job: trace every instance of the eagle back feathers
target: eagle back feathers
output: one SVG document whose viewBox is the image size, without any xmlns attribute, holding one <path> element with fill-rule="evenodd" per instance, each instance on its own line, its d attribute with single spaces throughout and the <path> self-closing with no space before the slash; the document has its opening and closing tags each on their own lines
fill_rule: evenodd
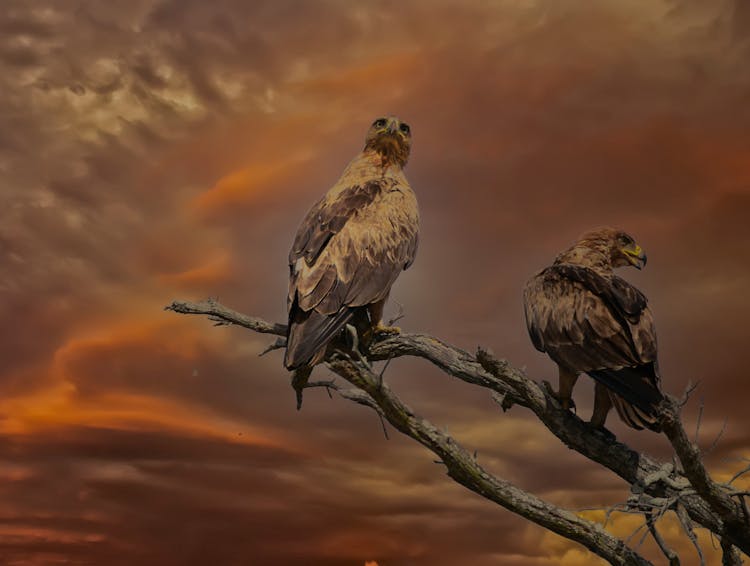
<svg viewBox="0 0 750 566">
<path fill-rule="evenodd" d="M 652 316 L 643 293 L 623 279 L 613 275 L 605 276 L 590 268 L 572 264 L 555 264 L 543 270 L 529 281 L 524 291 L 524 302 L 527 325 L 531 339 L 537 349 L 548 353 L 558 364 L 576 371 L 584 371 L 640 365 L 656 360 L 656 339 Z"/>
</svg>

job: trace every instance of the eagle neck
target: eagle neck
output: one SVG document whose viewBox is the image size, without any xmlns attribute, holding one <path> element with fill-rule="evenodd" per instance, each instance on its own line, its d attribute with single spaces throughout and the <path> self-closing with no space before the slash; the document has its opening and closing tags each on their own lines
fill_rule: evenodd
<svg viewBox="0 0 750 566">
<path fill-rule="evenodd" d="M 354 181 L 358 179 L 365 179 L 372 180 L 378 178 L 392 178 L 400 181 L 403 180 L 403 174 L 402 167 L 398 164 L 384 161 L 380 153 L 372 149 L 366 149 L 349 164 L 343 175 L 344 178 Z"/>
<path fill-rule="evenodd" d="M 363 153 L 372 154 L 376 159 L 380 161 L 383 167 L 394 165 L 401 168 L 406 165 L 409 155 L 409 147 L 402 144 L 385 141 L 376 139 L 372 141 L 368 141 L 365 146 Z"/>
<path fill-rule="evenodd" d="M 601 249 L 597 246 L 591 246 L 590 243 L 585 244 L 579 243 L 557 256 L 554 264 L 569 264 L 582 266 L 590 269 L 604 276 L 612 275 L 613 269 L 610 254 Z"/>
</svg>

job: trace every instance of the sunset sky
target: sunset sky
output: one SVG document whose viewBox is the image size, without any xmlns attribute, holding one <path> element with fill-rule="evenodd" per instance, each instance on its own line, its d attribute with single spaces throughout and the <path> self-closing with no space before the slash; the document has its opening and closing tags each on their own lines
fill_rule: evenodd
<svg viewBox="0 0 750 566">
<path fill-rule="evenodd" d="M 646 292 L 656 317 L 665 390 L 680 395 L 690 381 L 702 382 L 684 416 L 692 433 L 700 400 L 704 401 L 700 444 L 708 448 L 726 420 L 726 431 L 707 460 L 717 479 L 725 479 L 750 456 L 749 388 L 746 364 L 750 324 L 750 4 L 741 0 L 306 1 L 298 0 L 5 0 L 0 15 L 0 311 L 5 328 L 0 353 L 0 564 L 13 566 L 82 565 L 131 566 L 273 565 L 288 566 L 581 566 L 598 562 L 582 549 L 455 485 L 426 450 L 392 430 L 387 441 L 374 412 L 319 391 L 308 392 L 299 413 L 279 351 L 257 357 L 272 338 L 162 311 L 171 300 L 213 297 L 242 312 L 282 322 L 286 313 L 286 256 L 299 220 L 363 145 L 365 130 L 378 115 L 396 114 L 413 127 L 413 151 L 406 173 L 420 201 L 422 228 L 418 258 L 393 289 L 385 317 L 404 307 L 403 331 L 431 333 L 470 351 L 482 344 L 538 379 L 557 379 L 553 363 L 532 348 L 523 321 L 520 292 L 526 280 L 588 228 L 610 224 L 631 232 L 649 255 L 648 268 L 619 273 Z M 627 499 L 628 485 L 565 447 L 522 408 L 500 413 L 487 392 L 447 377 L 423 361 L 400 359 L 391 363 L 385 378 L 407 404 L 458 438 L 490 470 L 539 496 L 571 509 L 606 506 Z M 630 431 L 611 414 L 608 425 L 619 438 L 655 456 L 671 458 L 666 439 L 652 433 Z M 669 520 L 662 529 L 688 565 L 698 561 L 688 541 Z M 594 388 L 583 378 L 575 392 L 579 415 L 589 418 Z M 612 531 L 626 538 L 639 524 L 635 517 L 615 517 Z M 717 561 L 709 536 L 701 535 L 704 551 Z M 640 550 L 658 560 L 654 545 L 646 540 Z"/>
</svg>

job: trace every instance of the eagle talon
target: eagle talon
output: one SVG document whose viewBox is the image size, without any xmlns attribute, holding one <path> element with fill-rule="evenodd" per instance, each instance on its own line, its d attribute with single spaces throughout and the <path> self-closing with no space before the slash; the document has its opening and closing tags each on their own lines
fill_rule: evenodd
<svg viewBox="0 0 750 566">
<path fill-rule="evenodd" d="M 573 399 L 568 397 L 567 401 L 567 405 L 563 402 L 561 402 L 561 404 L 566 410 L 570 410 L 571 411 L 575 414 L 577 415 L 577 407 Z"/>
<path fill-rule="evenodd" d="M 373 335 L 399 335 L 402 331 L 400 327 L 394 326 L 386 326 L 381 324 L 377 324 L 373 329 Z"/>
<path fill-rule="evenodd" d="M 546 380 L 542 382 L 544 388 L 549 395 L 556 400 L 563 410 L 568 411 L 572 410 L 577 415 L 576 405 L 572 398 L 562 398 L 559 392 L 554 391 L 550 383 Z"/>
</svg>

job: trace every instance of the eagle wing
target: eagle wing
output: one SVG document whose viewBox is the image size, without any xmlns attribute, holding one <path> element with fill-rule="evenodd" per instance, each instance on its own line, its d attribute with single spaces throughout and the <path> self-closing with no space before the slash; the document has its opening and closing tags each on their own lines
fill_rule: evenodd
<svg viewBox="0 0 750 566">
<path fill-rule="evenodd" d="M 527 327 L 534 346 L 539 350 L 545 352 L 562 367 L 578 372 L 585 372 L 609 388 L 614 405 L 623 420 L 635 428 L 655 427 L 656 407 L 662 398 L 657 362 L 657 347 L 654 321 L 645 296 L 636 288 L 617 276 L 605 277 L 586 267 L 567 264 L 556 264 L 545 269 L 529 281 L 524 291 L 524 303 Z"/>
<path fill-rule="evenodd" d="M 412 264 L 417 250 L 419 219 L 414 195 L 407 183 L 392 178 L 382 178 L 349 186 L 318 201 L 307 214 L 299 228 L 289 255 L 290 277 L 288 300 L 290 326 L 285 363 L 289 369 L 316 362 L 315 358 L 329 341 L 353 317 L 354 309 L 385 299 L 400 272 Z"/>
</svg>

